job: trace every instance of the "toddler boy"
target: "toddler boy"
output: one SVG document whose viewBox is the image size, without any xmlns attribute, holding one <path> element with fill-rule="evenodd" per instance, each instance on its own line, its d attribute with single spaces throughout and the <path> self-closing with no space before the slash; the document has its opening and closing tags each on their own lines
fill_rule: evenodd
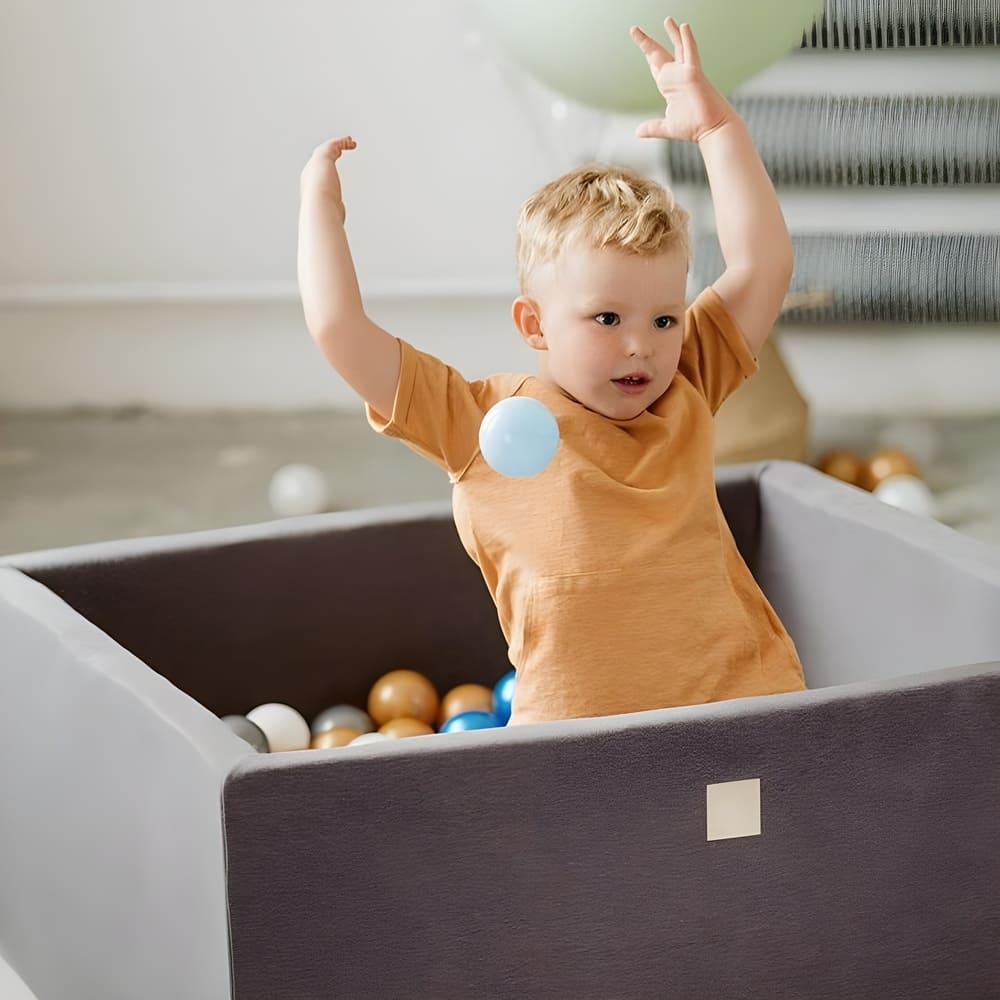
<svg viewBox="0 0 1000 1000">
<path fill-rule="evenodd" d="M 379 328 L 365 315 L 343 226 L 344 212 L 335 160 L 355 143 L 348 137 L 318 146 L 303 173 L 298 274 L 308 329 L 328 360 L 365 401 L 369 422 L 378 431 L 398 438 L 449 473 L 458 535 L 489 587 L 517 676 L 511 723 L 612 714 L 803 689 L 803 674 L 792 641 L 739 554 L 714 493 L 713 415 L 726 397 L 756 370 L 756 356 L 777 317 L 792 275 L 792 246 L 773 187 L 741 119 L 703 74 L 692 30 L 667 18 L 674 56 L 636 27 L 631 30 L 667 103 L 664 118 L 640 124 L 637 135 L 697 141 L 708 173 L 726 272 L 688 306 L 684 300 L 689 258 L 686 213 L 661 186 L 625 169 L 587 165 L 550 182 L 524 204 L 518 226 L 521 293 L 512 305 L 513 324 L 538 357 L 537 375 L 504 374 L 469 383 L 456 370 Z M 478 427 L 489 408 L 514 394 L 535 397 L 553 411 L 561 437 L 554 459 L 540 474 L 524 479 L 505 478 L 487 465 L 478 449 Z"/>
</svg>

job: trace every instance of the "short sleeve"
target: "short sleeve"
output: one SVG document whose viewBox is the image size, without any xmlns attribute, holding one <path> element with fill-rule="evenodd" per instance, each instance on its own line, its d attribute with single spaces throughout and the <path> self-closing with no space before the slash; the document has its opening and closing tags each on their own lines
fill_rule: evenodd
<svg viewBox="0 0 1000 1000">
<path fill-rule="evenodd" d="M 369 424 L 377 432 L 400 440 L 415 452 L 448 472 L 453 480 L 465 470 L 477 453 L 479 428 L 484 414 L 483 403 L 485 383 L 468 381 L 456 370 L 435 357 L 418 350 L 400 338 L 400 372 L 391 415 L 387 418 L 366 404 L 365 409 Z"/>
<path fill-rule="evenodd" d="M 757 371 L 758 365 L 736 322 L 715 290 L 710 285 L 700 293 L 685 314 L 685 332 L 678 369 L 705 399 L 714 414 L 728 396 Z"/>
</svg>

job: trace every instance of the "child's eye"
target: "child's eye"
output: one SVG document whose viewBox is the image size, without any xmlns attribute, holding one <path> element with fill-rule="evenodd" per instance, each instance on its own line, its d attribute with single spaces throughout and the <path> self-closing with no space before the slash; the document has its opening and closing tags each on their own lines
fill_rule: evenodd
<svg viewBox="0 0 1000 1000">
<path fill-rule="evenodd" d="M 658 317 L 654 320 L 655 326 L 661 330 L 670 326 L 676 325 L 676 318 L 672 316 L 667 315 Z"/>
<path fill-rule="evenodd" d="M 616 326 L 620 321 L 619 313 L 611 312 L 600 312 L 594 317 L 597 322 L 605 326 Z"/>
</svg>

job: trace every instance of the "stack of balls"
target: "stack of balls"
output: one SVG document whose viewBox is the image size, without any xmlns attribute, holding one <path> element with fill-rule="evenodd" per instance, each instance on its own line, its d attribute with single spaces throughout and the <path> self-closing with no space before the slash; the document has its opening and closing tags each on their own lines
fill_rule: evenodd
<svg viewBox="0 0 1000 1000">
<path fill-rule="evenodd" d="M 310 723 L 294 707 L 280 703 L 261 704 L 244 715 L 227 715 L 222 719 L 233 731 L 260 752 L 335 748 L 413 736 L 471 731 L 505 726 L 509 720 L 515 683 L 515 670 L 507 671 L 493 687 L 472 683 L 458 685 L 440 697 L 433 683 L 424 675 L 412 670 L 394 670 L 379 678 L 369 692 L 366 711 L 351 704 L 336 704 L 320 712 Z"/>
<path fill-rule="evenodd" d="M 822 472 L 870 492 L 885 503 L 921 516 L 933 517 L 935 507 L 934 496 L 923 480 L 920 469 L 912 457 L 901 449 L 893 447 L 881 447 L 866 458 L 847 448 L 833 448 L 824 453 L 815 465 Z"/>
</svg>

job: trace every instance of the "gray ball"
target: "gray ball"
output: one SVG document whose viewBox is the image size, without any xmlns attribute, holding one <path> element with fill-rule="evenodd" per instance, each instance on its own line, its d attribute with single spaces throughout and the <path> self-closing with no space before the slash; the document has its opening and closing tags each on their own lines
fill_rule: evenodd
<svg viewBox="0 0 1000 1000">
<path fill-rule="evenodd" d="M 261 753 L 268 753 L 270 749 L 266 735 L 260 727 L 249 719 L 242 715 L 227 715 L 221 719 L 235 734 L 247 742 L 256 750 Z"/>
<path fill-rule="evenodd" d="M 325 709 L 314 718 L 311 725 L 311 732 L 314 736 L 337 726 L 348 726 L 358 730 L 363 734 L 375 731 L 377 727 L 371 717 L 361 709 L 348 704 L 338 704 Z"/>
</svg>

